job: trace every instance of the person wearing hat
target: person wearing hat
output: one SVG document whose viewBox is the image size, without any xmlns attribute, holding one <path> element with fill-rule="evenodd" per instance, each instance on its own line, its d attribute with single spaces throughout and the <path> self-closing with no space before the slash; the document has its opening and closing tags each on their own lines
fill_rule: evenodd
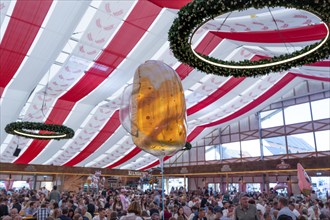
<svg viewBox="0 0 330 220">
<path fill-rule="evenodd" d="M 235 220 L 259 220 L 257 210 L 255 205 L 249 204 L 249 198 L 247 194 L 243 194 L 240 198 L 240 203 L 236 208 L 234 214 L 235 212 Z"/>
</svg>

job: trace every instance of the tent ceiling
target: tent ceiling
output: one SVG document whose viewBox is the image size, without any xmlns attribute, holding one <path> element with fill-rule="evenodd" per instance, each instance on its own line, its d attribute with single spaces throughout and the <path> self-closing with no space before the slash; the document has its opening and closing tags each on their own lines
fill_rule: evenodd
<svg viewBox="0 0 330 220">
<path fill-rule="evenodd" d="M 122 90 L 131 82 L 136 68 L 142 63 L 150 59 L 161 60 L 175 69 L 182 80 L 186 98 L 188 119 L 188 141 L 195 143 L 216 128 L 258 111 L 281 97 L 304 80 L 330 82 L 330 63 L 328 59 L 312 64 L 282 72 L 254 78 L 237 78 L 208 75 L 178 62 L 169 49 L 167 33 L 180 8 L 189 1 L 163 1 L 159 0 L 123 1 L 41 1 L 1 1 L 0 6 L 1 41 L 0 50 L 1 138 L 0 161 L 14 163 L 117 168 L 128 169 L 144 169 L 156 165 L 156 158 L 143 152 L 134 145 L 130 137 L 120 124 L 119 111 Z M 193 44 L 196 50 L 221 59 L 238 61 L 247 59 L 253 60 L 294 51 L 321 39 L 325 34 L 317 17 L 307 12 L 292 9 L 274 8 L 272 12 L 277 24 L 267 9 L 256 10 L 252 9 L 241 12 L 234 12 L 223 22 L 227 15 L 223 15 L 207 23 L 197 31 L 193 39 Z M 57 141 L 45 141 L 20 138 L 5 133 L 4 128 L 7 124 L 18 120 L 64 124 L 74 129 L 76 133 L 74 139 Z M 13 153 L 18 145 L 22 150 L 18 157 L 14 157 Z"/>
</svg>

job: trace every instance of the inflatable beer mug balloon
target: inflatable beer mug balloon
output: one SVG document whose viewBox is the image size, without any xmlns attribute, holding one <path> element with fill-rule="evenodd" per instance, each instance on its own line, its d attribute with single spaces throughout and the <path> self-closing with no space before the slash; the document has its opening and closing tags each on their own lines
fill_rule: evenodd
<svg viewBox="0 0 330 220">
<path fill-rule="evenodd" d="M 121 122 L 124 128 L 131 133 L 133 141 L 139 148 L 159 158 L 173 154 L 179 150 L 184 148 L 186 141 L 186 110 L 184 94 L 181 81 L 176 72 L 169 66 L 159 61 L 148 61 L 138 67 L 134 76 L 133 85 L 125 89 L 123 96 L 123 102 L 121 106 L 120 115 Z"/>
<path fill-rule="evenodd" d="M 135 73 L 133 81 L 133 85 L 127 87 L 123 94 L 120 112 L 120 119 L 123 126 L 132 136 L 134 144 L 143 150 L 159 158 L 162 175 L 162 192 L 164 191 L 163 164 L 163 160 L 164 156 L 171 155 L 184 148 L 186 141 L 187 128 L 186 123 L 186 110 L 184 93 L 180 79 L 175 71 L 169 66 L 159 61 L 147 61 L 138 67 Z M 162 194 L 162 199 L 165 196 Z"/>
</svg>

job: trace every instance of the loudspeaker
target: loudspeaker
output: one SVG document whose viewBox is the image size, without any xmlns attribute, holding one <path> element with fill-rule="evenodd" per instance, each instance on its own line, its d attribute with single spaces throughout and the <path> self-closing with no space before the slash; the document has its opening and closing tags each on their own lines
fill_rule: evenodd
<svg viewBox="0 0 330 220">
<path fill-rule="evenodd" d="M 17 147 L 13 154 L 13 156 L 18 157 L 21 151 L 22 150 Z"/>
</svg>

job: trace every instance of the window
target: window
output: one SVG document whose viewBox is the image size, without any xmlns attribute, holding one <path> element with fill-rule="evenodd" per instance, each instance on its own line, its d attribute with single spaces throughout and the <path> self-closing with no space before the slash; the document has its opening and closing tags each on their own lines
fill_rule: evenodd
<svg viewBox="0 0 330 220">
<path fill-rule="evenodd" d="M 259 139 L 254 140 L 242 141 L 241 140 L 242 156 L 243 157 L 259 157 L 260 155 L 260 143 Z"/>
<path fill-rule="evenodd" d="M 330 99 L 328 98 L 329 99 L 324 99 L 316 101 L 311 102 L 313 116 L 313 120 L 317 120 L 321 119 L 330 118 Z"/>
<path fill-rule="evenodd" d="M 216 146 L 206 146 L 205 149 L 205 159 L 206 161 L 215 160 L 220 160 L 220 146 L 218 145 L 214 145 Z"/>
<path fill-rule="evenodd" d="M 228 191 L 231 192 L 237 192 L 239 189 L 239 184 L 237 183 L 229 183 L 228 186 Z"/>
<path fill-rule="evenodd" d="M 286 154 L 286 145 L 285 136 L 282 136 L 278 137 L 266 138 L 262 140 L 264 156 L 270 156 L 275 155 Z"/>
<path fill-rule="evenodd" d="M 268 128 L 272 127 L 281 126 L 283 125 L 283 118 L 282 109 L 274 109 L 276 110 L 265 111 L 260 113 L 261 121 L 261 128 Z"/>
<path fill-rule="evenodd" d="M 298 153 L 315 151 L 315 149 L 314 138 L 313 133 L 302 133 L 304 134 L 299 134 L 287 136 L 288 148 L 288 153 Z"/>
<path fill-rule="evenodd" d="M 330 130 L 326 130 L 324 131 L 319 131 L 315 132 L 315 137 L 316 141 L 317 151 L 329 151 L 330 149 Z"/>
<path fill-rule="evenodd" d="M 330 193 L 330 177 L 326 176 L 323 176 L 319 177 L 311 177 L 311 181 L 312 181 L 313 188 L 316 192 L 318 196 L 318 198 L 322 199 L 326 199 L 328 194 Z"/>
<path fill-rule="evenodd" d="M 218 183 L 208 183 L 208 189 L 211 194 L 211 190 L 214 194 L 216 192 L 220 192 L 220 184 Z"/>
<path fill-rule="evenodd" d="M 25 181 L 14 181 L 13 184 L 12 188 L 15 190 L 19 190 L 23 188 L 28 189 L 30 189 L 30 185 Z"/>
<path fill-rule="evenodd" d="M 303 103 L 305 104 L 301 104 L 288 107 L 284 109 L 285 121 L 286 124 L 293 124 L 302 122 L 311 121 L 311 115 L 309 103 Z"/>
<path fill-rule="evenodd" d="M 164 184 L 164 188 L 165 192 L 170 193 L 170 191 L 174 189 L 174 190 L 178 190 L 183 189 L 184 185 L 184 181 L 186 181 L 186 189 L 187 191 L 188 183 L 188 178 L 186 178 L 186 180 L 183 178 L 169 178 L 168 183 L 169 189 L 167 189 L 167 184 Z"/>
<path fill-rule="evenodd" d="M 221 159 L 238 158 L 240 158 L 240 142 L 234 142 L 230 143 L 222 144 L 221 151 Z"/>
<path fill-rule="evenodd" d="M 260 189 L 260 183 L 246 183 L 246 191 L 249 192 L 258 192 L 262 191 Z"/>
</svg>

